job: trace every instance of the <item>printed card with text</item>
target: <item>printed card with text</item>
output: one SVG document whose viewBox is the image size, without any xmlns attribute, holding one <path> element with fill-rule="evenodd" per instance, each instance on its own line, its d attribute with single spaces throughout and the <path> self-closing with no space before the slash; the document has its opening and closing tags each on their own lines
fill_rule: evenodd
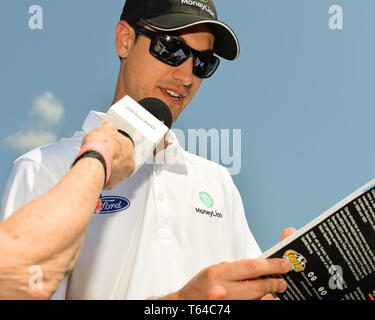
<svg viewBox="0 0 375 320">
<path fill-rule="evenodd" d="M 291 271 L 283 276 L 288 284 L 288 289 L 283 293 L 276 296 L 282 300 L 375 300 L 375 179 L 370 182 L 346 198 L 286 239 L 263 254 L 261 258 L 284 258 L 291 264 Z"/>
</svg>

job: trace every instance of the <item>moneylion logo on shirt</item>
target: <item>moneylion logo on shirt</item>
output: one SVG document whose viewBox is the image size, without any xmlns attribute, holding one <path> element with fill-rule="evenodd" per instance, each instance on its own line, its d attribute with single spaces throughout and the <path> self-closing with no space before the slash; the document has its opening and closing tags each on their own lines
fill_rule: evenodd
<svg viewBox="0 0 375 320">
<path fill-rule="evenodd" d="M 208 209 L 214 208 L 213 207 L 214 203 L 213 199 L 209 193 L 203 191 L 199 193 L 199 197 L 203 205 Z M 206 215 L 212 218 L 212 217 L 223 218 L 223 214 L 215 210 L 208 210 L 196 207 L 195 208 L 196 213 L 199 213 L 203 215 Z"/>
<path fill-rule="evenodd" d="M 203 204 L 208 208 L 212 208 L 213 206 L 213 200 L 211 196 L 206 192 L 203 192 L 203 191 L 199 193 L 199 196 Z"/>
<path fill-rule="evenodd" d="M 209 14 L 215 19 L 215 14 L 211 8 L 206 4 L 209 1 L 207 0 L 198 0 L 200 1 L 192 0 L 180 0 L 181 2 L 179 3 L 186 5 L 192 6 L 196 6 L 196 7 L 200 8 L 205 11 Z"/>
</svg>

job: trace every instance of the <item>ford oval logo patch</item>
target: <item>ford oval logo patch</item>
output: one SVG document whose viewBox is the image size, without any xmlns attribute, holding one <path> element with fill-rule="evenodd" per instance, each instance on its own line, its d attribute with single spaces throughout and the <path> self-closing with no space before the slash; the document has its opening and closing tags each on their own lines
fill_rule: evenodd
<svg viewBox="0 0 375 320">
<path fill-rule="evenodd" d="M 117 196 L 103 196 L 105 197 L 101 197 L 101 206 L 99 214 L 109 214 L 119 212 L 125 210 L 130 207 L 130 201 L 127 199 L 123 197 Z"/>
</svg>

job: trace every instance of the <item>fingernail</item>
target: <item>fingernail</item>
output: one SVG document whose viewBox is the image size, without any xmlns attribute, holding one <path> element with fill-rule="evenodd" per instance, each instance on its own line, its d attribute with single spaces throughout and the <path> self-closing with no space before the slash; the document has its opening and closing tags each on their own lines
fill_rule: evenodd
<svg viewBox="0 0 375 320">
<path fill-rule="evenodd" d="M 290 271 L 290 263 L 286 261 L 284 261 L 282 267 L 284 272 L 286 273 Z"/>
<path fill-rule="evenodd" d="M 279 284 L 279 292 L 281 293 L 285 291 L 287 287 L 287 285 L 286 281 L 282 280 L 281 280 Z"/>
</svg>

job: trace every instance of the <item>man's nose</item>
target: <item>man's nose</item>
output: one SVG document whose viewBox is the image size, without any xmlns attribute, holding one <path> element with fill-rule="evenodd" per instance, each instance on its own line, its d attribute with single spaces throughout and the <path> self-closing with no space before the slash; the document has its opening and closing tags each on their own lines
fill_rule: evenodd
<svg viewBox="0 0 375 320">
<path fill-rule="evenodd" d="M 174 68 L 173 74 L 174 78 L 178 81 L 183 85 L 187 87 L 190 87 L 193 83 L 193 76 L 194 78 L 193 71 L 193 56 L 186 61 L 182 64 Z"/>
</svg>

